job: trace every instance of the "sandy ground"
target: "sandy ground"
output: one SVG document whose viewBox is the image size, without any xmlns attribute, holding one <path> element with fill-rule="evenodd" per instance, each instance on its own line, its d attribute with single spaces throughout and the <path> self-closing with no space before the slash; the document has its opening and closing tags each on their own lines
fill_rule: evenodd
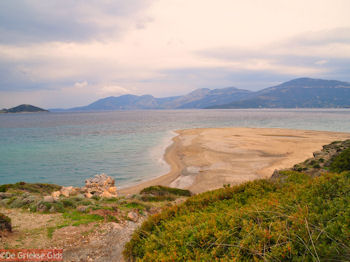
<svg viewBox="0 0 350 262">
<path fill-rule="evenodd" d="M 234 185 L 251 180 L 270 177 L 275 169 L 281 169 L 290 167 L 311 157 L 313 152 L 321 150 L 323 145 L 331 143 L 332 141 L 350 139 L 350 133 L 340 133 L 334 132 L 264 128 L 209 128 L 207 129 L 193 129 L 176 131 L 179 135 L 173 139 L 174 143 L 166 150 L 165 159 L 171 167 L 171 171 L 166 175 L 147 181 L 135 186 L 119 190 L 122 195 L 138 193 L 143 188 L 153 185 L 162 185 L 187 189 L 193 192 L 198 193 L 219 188 L 226 184 Z"/>
</svg>

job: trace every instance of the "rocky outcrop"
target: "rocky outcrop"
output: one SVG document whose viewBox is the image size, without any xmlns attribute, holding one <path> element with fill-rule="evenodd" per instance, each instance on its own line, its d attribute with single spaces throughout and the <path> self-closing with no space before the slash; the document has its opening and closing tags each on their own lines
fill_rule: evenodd
<svg viewBox="0 0 350 262">
<path fill-rule="evenodd" d="M 294 167 L 280 170 L 275 170 L 271 178 L 274 179 L 281 179 L 284 175 L 280 171 L 296 171 L 305 173 L 310 175 L 314 177 L 319 176 L 323 173 L 327 172 L 332 161 L 342 152 L 350 147 L 350 140 L 343 141 L 335 141 L 327 145 L 324 145 L 321 151 L 317 151 L 313 153 L 313 157 L 308 159 L 301 163 L 294 165 Z"/>
<path fill-rule="evenodd" d="M 84 193 L 85 197 L 90 198 L 94 196 L 108 198 L 117 197 L 117 189 L 115 186 L 115 180 L 109 176 L 105 174 L 99 174 L 97 175 L 96 175 L 92 178 L 87 179 L 85 182 L 85 187 L 81 188 L 82 193 Z"/>
<path fill-rule="evenodd" d="M 74 188 L 73 186 L 69 186 L 67 187 L 62 187 L 60 191 L 60 194 L 66 197 L 77 195 L 80 190 L 79 188 Z"/>
</svg>

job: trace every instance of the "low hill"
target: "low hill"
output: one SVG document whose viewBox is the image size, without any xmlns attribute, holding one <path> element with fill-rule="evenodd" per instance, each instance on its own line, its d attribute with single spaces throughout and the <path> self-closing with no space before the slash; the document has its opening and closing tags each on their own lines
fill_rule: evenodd
<svg viewBox="0 0 350 262">
<path fill-rule="evenodd" d="M 49 111 L 38 107 L 26 104 L 24 104 L 8 109 L 4 109 L 0 111 L 2 113 L 18 113 L 35 112 L 49 112 Z"/>
<path fill-rule="evenodd" d="M 318 153 L 315 154 L 315 159 L 307 161 L 303 170 L 307 171 L 311 167 L 312 175 L 294 170 L 281 171 L 271 179 L 261 179 L 235 186 L 226 185 L 224 188 L 207 192 L 191 197 L 184 203 L 167 208 L 146 220 L 134 234 L 131 241 L 127 244 L 124 252 L 125 258 L 134 261 L 350 261 L 350 247 L 349 243 L 350 235 L 350 207 L 349 203 L 350 199 L 349 185 L 350 181 L 349 161 L 350 157 L 349 141 L 342 143 L 334 143 L 324 149 L 325 154 L 333 154 L 326 158 Z M 315 175 L 314 168 L 323 169 L 321 174 Z M 317 161 L 323 165 L 316 165 Z"/>
<path fill-rule="evenodd" d="M 238 101 L 234 101 L 230 103 L 212 106 L 208 106 L 207 108 L 221 108 L 225 109 L 230 108 L 325 108 L 350 107 L 350 83 L 331 80 L 327 80 L 307 78 L 299 78 L 283 83 L 279 85 L 258 91 L 243 99 Z"/>
</svg>

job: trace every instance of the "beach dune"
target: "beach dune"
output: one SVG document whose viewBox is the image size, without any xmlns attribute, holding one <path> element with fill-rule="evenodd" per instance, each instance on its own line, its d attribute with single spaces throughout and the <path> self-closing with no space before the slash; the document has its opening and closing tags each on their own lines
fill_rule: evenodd
<svg viewBox="0 0 350 262">
<path fill-rule="evenodd" d="M 272 128 L 206 128 L 204 129 L 192 129 L 175 131 L 179 135 L 173 138 L 173 144 L 166 150 L 165 159 L 172 169 L 168 174 L 137 185 L 119 190 L 119 194 L 132 194 L 137 193 L 145 187 L 153 185 L 161 185 L 188 189 L 195 193 L 199 193 L 219 188 L 226 184 L 236 185 L 251 180 L 270 177 L 276 169 L 288 168 L 311 157 L 313 152 L 321 150 L 323 145 L 331 143 L 332 141 L 350 139 L 350 133 L 302 130 L 296 130 Z"/>
</svg>

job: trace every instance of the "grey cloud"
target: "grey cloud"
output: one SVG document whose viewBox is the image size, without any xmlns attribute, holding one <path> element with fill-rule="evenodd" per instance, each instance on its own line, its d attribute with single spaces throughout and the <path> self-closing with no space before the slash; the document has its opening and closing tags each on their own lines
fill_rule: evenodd
<svg viewBox="0 0 350 262">
<path fill-rule="evenodd" d="M 135 27 L 143 26 L 149 20 L 145 18 L 139 18 L 132 17 L 150 4 L 151 0 L 117 0 L 113 1 L 105 0 L 52 0 L 48 1 L 34 0 L 1 0 L 0 5 L 0 42 L 8 44 L 10 43 L 23 44 L 30 42 L 55 41 L 81 41 L 98 38 L 107 35 L 117 35 L 122 33 L 126 29 L 116 22 L 112 22 L 108 24 L 99 23 L 107 17 L 111 19 L 131 17 Z"/>
<path fill-rule="evenodd" d="M 166 76 L 161 81 L 167 82 L 171 81 L 180 84 L 188 84 L 194 88 L 219 88 L 233 86 L 239 88 L 251 90 L 257 90 L 274 85 L 298 76 L 285 75 L 264 70 L 265 71 L 237 70 L 232 70 L 220 67 L 214 67 L 210 68 L 194 68 L 167 70 L 161 73 Z"/>
<path fill-rule="evenodd" d="M 23 63 L 19 64 L 14 62 L 8 61 L 0 61 L 0 91 L 11 92 L 29 91 L 42 90 L 48 90 L 57 88 L 57 86 L 63 86 L 72 85 L 75 83 L 74 79 L 62 79 L 53 81 L 40 79 L 35 79 L 29 74 L 25 68 L 27 68 L 34 64 L 38 63 L 38 61 L 32 61 L 29 63 Z"/>
<path fill-rule="evenodd" d="M 274 43 L 254 49 L 230 47 L 223 47 L 215 49 L 201 50 L 197 52 L 198 55 L 208 57 L 224 60 L 258 59 L 277 59 L 289 56 L 288 52 L 292 52 L 296 48 L 323 46 L 336 43 L 339 44 L 350 44 L 350 27 L 343 28 L 335 28 L 331 30 L 315 32 L 310 32 L 298 35 L 280 42 Z M 294 56 L 294 61 L 298 60 L 302 62 L 302 57 L 304 57 L 308 61 L 320 59 L 319 57 L 312 57 L 312 54 L 303 56 Z M 281 50 L 285 53 L 281 54 Z"/>
<path fill-rule="evenodd" d="M 313 47 L 325 46 L 336 43 L 341 44 L 350 45 L 350 28 L 336 28 L 328 31 L 313 32 L 302 34 L 282 42 L 274 43 L 270 45 L 258 48 L 254 50 L 241 48 L 227 47 L 215 49 L 202 50 L 196 53 L 198 56 L 213 58 L 225 61 L 233 62 L 248 61 L 254 62 L 254 60 L 266 60 L 275 65 L 295 67 L 307 67 L 317 69 L 322 69 L 323 73 L 320 73 L 314 76 L 307 75 L 311 77 L 330 78 L 346 81 L 350 80 L 347 68 L 350 68 L 350 59 L 345 57 L 345 58 L 334 57 L 325 53 L 324 55 L 315 55 L 311 53 L 304 55 L 295 55 L 293 50 L 303 49 L 304 47 L 312 50 Z"/>
<path fill-rule="evenodd" d="M 287 40 L 286 43 L 288 45 L 311 46 L 320 45 L 332 44 L 335 43 L 350 44 L 350 27 L 342 27 L 340 28 L 334 28 L 329 30 L 325 30 L 316 32 L 312 32 L 304 33 L 300 35 Z"/>
</svg>

